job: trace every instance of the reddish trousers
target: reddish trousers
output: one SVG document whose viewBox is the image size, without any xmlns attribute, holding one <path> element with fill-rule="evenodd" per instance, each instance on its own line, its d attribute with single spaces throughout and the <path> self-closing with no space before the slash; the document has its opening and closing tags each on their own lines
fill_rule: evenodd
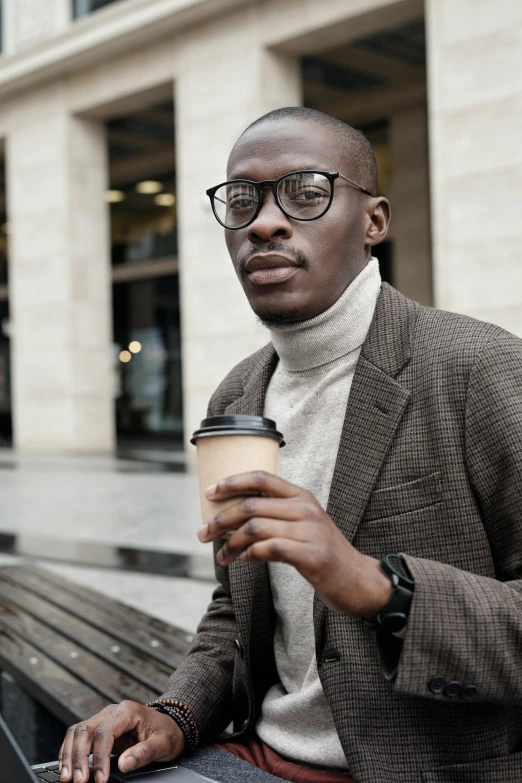
<svg viewBox="0 0 522 783">
<path fill-rule="evenodd" d="M 330 772 L 308 768 L 292 762 L 285 759 L 256 736 L 243 743 L 239 742 L 228 742 L 212 745 L 218 749 L 225 750 L 266 772 L 293 783 L 355 783 L 350 775 L 337 772 Z"/>
</svg>

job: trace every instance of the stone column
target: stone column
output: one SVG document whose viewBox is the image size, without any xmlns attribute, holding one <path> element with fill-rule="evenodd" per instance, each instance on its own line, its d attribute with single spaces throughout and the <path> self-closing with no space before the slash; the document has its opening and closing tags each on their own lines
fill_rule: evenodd
<svg viewBox="0 0 522 783">
<path fill-rule="evenodd" d="M 224 241 L 224 232 L 213 216 L 204 190 L 225 180 L 227 158 L 236 139 L 252 120 L 277 107 L 301 104 L 301 86 L 298 60 L 265 51 L 256 42 L 256 30 L 239 25 L 223 25 L 218 35 L 199 36 L 193 40 L 188 34 L 178 60 L 180 69 L 175 92 L 178 213 L 182 323 L 185 437 L 186 441 L 205 414 L 209 398 L 218 384 L 235 364 L 268 342 L 268 332 L 257 323 L 234 272 Z"/>
<path fill-rule="evenodd" d="M 60 33 L 66 29 L 72 17 L 72 0 L 2 0 L 3 20 L 3 52 L 9 55 L 16 53 L 31 46 Z"/>
<path fill-rule="evenodd" d="M 461 312 L 496 323 L 522 337 L 522 223 L 520 219 L 520 194 L 522 190 L 522 151 L 518 118 L 522 108 L 522 82 L 520 78 L 520 64 L 522 57 L 522 5 L 505 0 L 493 3 L 486 0 L 427 0 L 428 64 L 429 81 L 431 182 L 434 253 L 435 304 L 440 307 Z"/>
<path fill-rule="evenodd" d="M 390 198 L 392 209 L 393 273 L 395 286 L 405 295 L 425 305 L 432 305 L 432 282 L 428 147 L 426 110 L 422 107 L 394 113 L 390 121 L 390 151 L 391 165 Z"/>
<path fill-rule="evenodd" d="M 13 114 L 11 129 L 7 139 L 7 202 L 11 233 L 10 256 L 10 301 L 13 330 L 12 343 L 14 431 L 15 447 L 22 451 L 108 453 L 114 448 L 114 423 L 111 374 L 110 269 L 108 212 L 104 199 L 108 173 L 104 126 L 69 116 L 62 87 L 58 84 L 25 101 L 19 115 Z"/>
</svg>

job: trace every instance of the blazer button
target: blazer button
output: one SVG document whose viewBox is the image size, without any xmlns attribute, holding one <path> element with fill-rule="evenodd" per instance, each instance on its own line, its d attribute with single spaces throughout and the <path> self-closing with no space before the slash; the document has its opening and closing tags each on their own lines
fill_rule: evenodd
<svg viewBox="0 0 522 783">
<path fill-rule="evenodd" d="M 478 690 L 476 686 L 472 685 L 468 685 L 462 688 L 461 699 L 468 701 L 474 700 L 478 694 Z"/>
<path fill-rule="evenodd" d="M 245 657 L 244 656 L 244 649 L 242 644 L 239 639 L 234 639 L 234 644 L 241 658 Z"/>
<path fill-rule="evenodd" d="M 460 683 L 456 681 L 452 681 L 446 686 L 444 690 L 444 694 L 450 698 L 456 698 L 461 695 L 462 687 Z"/>
<path fill-rule="evenodd" d="M 446 685 L 446 682 L 443 676 L 435 675 L 429 680 L 428 685 L 429 689 L 435 694 L 442 693 Z"/>
</svg>

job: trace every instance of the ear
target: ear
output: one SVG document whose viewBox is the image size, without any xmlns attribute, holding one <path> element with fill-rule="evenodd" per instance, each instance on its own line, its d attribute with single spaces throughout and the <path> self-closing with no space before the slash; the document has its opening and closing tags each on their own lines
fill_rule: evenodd
<svg viewBox="0 0 522 783">
<path fill-rule="evenodd" d="M 372 247 L 378 244 L 384 240 L 387 234 L 389 225 L 391 218 L 391 210 L 390 205 L 387 199 L 383 197 L 376 197 L 368 200 L 366 220 L 365 241 L 365 246 Z"/>
</svg>

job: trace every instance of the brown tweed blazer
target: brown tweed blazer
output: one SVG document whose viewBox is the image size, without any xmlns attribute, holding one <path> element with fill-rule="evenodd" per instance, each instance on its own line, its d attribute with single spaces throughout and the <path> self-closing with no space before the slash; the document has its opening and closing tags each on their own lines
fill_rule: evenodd
<svg viewBox="0 0 522 783">
<path fill-rule="evenodd" d="M 384 284 L 352 384 L 327 511 L 358 550 L 376 557 L 395 551 L 405 553 L 416 587 L 405 639 L 377 638 L 360 619 L 333 613 L 315 597 L 314 616 L 318 670 L 351 771 L 358 783 L 522 783 L 522 341 L 498 327 L 453 314 L 419 306 Z M 166 697 L 182 699 L 194 710 L 204 741 L 214 741 L 232 719 L 239 737 L 254 729 L 264 693 L 277 679 L 273 653 L 274 616 L 266 565 L 236 562 L 227 568 L 217 567 L 219 585 L 184 664 L 172 675 Z M 208 411 L 261 414 L 267 386 L 278 358 L 270 344 L 235 367 L 214 394 Z M 455 684 L 446 692 L 443 682 Z"/>
</svg>

